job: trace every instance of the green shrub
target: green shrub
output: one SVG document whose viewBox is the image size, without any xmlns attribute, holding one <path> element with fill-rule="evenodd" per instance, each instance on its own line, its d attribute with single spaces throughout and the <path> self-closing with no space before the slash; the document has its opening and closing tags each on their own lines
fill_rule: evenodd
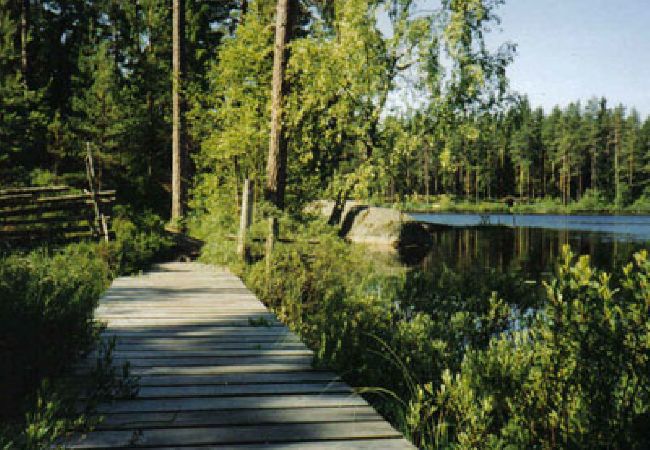
<svg viewBox="0 0 650 450">
<path fill-rule="evenodd" d="M 23 397 L 34 390 L 42 379 L 58 374 L 94 342 L 95 328 L 93 313 L 100 295 L 109 283 L 109 268 L 105 261 L 97 257 L 95 245 L 87 244 L 71 245 L 62 250 L 50 252 L 43 250 L 35 251 L 26 255 L 16 255 L 0 260 L 0 360 L 4 361 L 0 368 L 0 403 L 3 415 L 14 413 Z"/>
<path fill-rule="evenodd" d="M 609 203 L 602 192 L 596 189 L 587 189 L 581 198 L 577 201 L 570 204 L 568 208 L 570 212 L 581 212 L 610 211 L 615 209 L 615 206 Z"/>
<path fill-rule="evenodd" d="M 172 238 L 165 232 L 163 220 L 158 216 L 148 211 L 136 216 L 131 215 L 124 211 L 119 211 L 112 223 L 112 228 L 115 233 L 115 241 L 110 243 L 111 264 L 116 272 L 120 274 L 132 274 L 149 268 L 152 263 L 165 257 L 170 251 L 174 243 Z"/>
<path fill-rule="evenodd" d="M 636 201 L 626 208 L 628 211 L 636 213 L 650 213 L 650 185 L 644 191 L 644 192 Z"/>
<path fill-rule="evenodd" d="M 80 243 L 61 248 L 44 248 L 25 254 L 11 254 L 0 259 L 0 369 L 0 447 L 5 445 L 29 448 L 40 448 L 65 429 L 78 422 L 70 417 L 70 413 L 60 395 L 65 389 L 57 384 L 55 389 L 41 389 L 52 379 L 64 374 L 89 350 L 96 344 L 99 326 L 94 320 L 94 312 L 101 294 L 108 286 L 114 276 L 145 270 L 151 263 L 171 249 L 173 241 L 164 231 L 162 221 L 156 216 L 147 213 L 133 221 L 122 212 L 114 222 L 117 239 L 109 243 Z M 97 386 L 109 384 L 114 375 L 106 371 Z"/>
<path fill-rule="evenodd" d="M 648 318 L 650 299 L 650 265 L 644 252 L 621 275 L 613 278 L 590 267 L 588 259 L 575 260 L 569 252 L 561 262 L 555 279 L 544 289 L 532 286 L 516 273 L 479 272 L 471 268 L 459 273 L 443 267 L 411 270 L 382 261 L 364 247 L 346 244 L 320 222 L 291 222 L 288 218 L 282 235 L 292 235 L 298 242 L 275 246 L 270 272 L 261 256 L 261 248 L 253 247 L 252 264 L 233 264 L 248 285 L 316 352 L 316 363 L 334 369 L 369 398 L 374 406 L 422 448 L 644 448 L 650 412 L 650 322 Z M 222 246 L 218 261 L 228 260 L 228 249 Z M 210 249 L 203 254 L 207 262 L 216 262 Z M 319 244 L 306 243 L 316 236 Z M 258 236 L 265 229 L 254 228 Z"/>
<path fill-rule="evenodd" d="M 424 394 L 414 407 L 422 421 L 434 421 L 439 433 L 427 440 L 427 445 L 460 448 L 584 448 L 621 449 L 648 448 L 650 437 L 647 432 L 650 422 L 650 291 L 650 261 L 643 251 L 615 277 L 591 268 L 588 257 L 580 257 L 576 262 L 567 247 L 556 278 L 547 285 L 547 303 L 528 330 L 505 332 L 493 338 L 488 348 L 468 351 L 458 374 L 445 373 L 443 383 L 438 389 L 431 385 L 423 387 Z"/>
</svg>

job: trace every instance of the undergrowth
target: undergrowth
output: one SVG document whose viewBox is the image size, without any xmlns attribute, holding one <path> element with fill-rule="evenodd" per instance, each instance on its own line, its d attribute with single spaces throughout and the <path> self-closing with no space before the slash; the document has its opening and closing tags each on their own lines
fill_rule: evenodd
<svg viewBox="0 0 650 450">
<path fill-rule="evenodd" d="M 650 322 L 648 318 L 650 295 L 648 256 L 642 252 L 624 269 L 611 276 L 591 268 L 588 258 L 575 259 L 567 247 L 554 279 L 544 290 L 527 284 L 515 274 L 479 276 L 445 269 L 426 273 L 380 262 L 367 248 L 346 244 L 321 222 L 295 221 L 285 217 L 296 243 L 276 245 L 268 272 L 261 247 L 253 244 L 247 265 L 234 258 L 234 243 L 226 237 L 235 230 L 224 227 L 197 226 L 207 243 L 203 256 L 205 262 L 229 264 L 243 279 L 316 353 L 315 364 L 334 369 L 369 399 L 371 404 L 422 448 L 645 448 L 648 439 L 639 430 L 646 429 L 650 412 Z M 263 237 L 263 226 L 253 231 Z M 306 242 L 316 237 L 318 244 Z"/>
<path fill-rule="evenodd" d="M 75 429 L 87 422 L 84 415 L 75 414 L 70 408 L 79 393 L 77 384 L 66 382 L 78 361 L 99 344 L 98 338 L 101 324 L 94 320 L 94 312 L 101 294 L 116 276 L 145 270 L 151 263 L 171 249 L 172 240 L 164 234 L 162 221 L 150 214 L 134 221 L 125 213 L 118 215 L 114 223 L 115 241 L 108 243 L 78 243 L 62 247 L 45 247 L 28 252 L 13 252 L 0 258 L 0 369 L 0 448 L 45 448 L 65 430 Z M 90 400 L 120 395 L 134 387 L 122 384 L 130 379 L 127 372 L 118 377 L 110 363 L 111 347 L 104 348 L 100 347 L 98 363 L 91 380 L 88 406 L 94 403 Z"/>
</svg>

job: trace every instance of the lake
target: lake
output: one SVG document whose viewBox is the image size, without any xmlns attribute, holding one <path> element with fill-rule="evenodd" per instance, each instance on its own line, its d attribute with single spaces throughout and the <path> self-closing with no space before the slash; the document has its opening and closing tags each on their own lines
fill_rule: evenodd
<svg viewBox="0 0 650 450">
<path fill-rule="evenodd" d="M 650 216 L 557 215 L 512 214 L 416 213 L 411 213 L 412 218 L 430 225 L 433 241 L 432 247 L 425 253 L 421 253 L 415 261 L 408 261 L 424 267 L 443 264 L 453 269 L 461 269 L 473 266 L 496 269 L 502 271 L 519 271 L 532 278 L 539 278 L 551 271 L 563 245 L 569 244 L 576 254 L 589 254 L 597 267 L 608 270 L 630 260 L 633 253 L 644 248 L 650 249 Z"/>
</svg>

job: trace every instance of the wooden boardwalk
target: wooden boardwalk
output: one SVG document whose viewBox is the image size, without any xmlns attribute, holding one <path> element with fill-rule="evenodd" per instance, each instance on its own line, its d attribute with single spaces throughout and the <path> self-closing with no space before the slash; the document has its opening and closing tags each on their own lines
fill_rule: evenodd
<svg viewBox="0 0 650 450">
<path fill-rule="evenodd" d="M 200 447 L 238 449 L 396 449 L 413 448 L 409 443 L 333 373 L 311 368 L 312 353 L 262 305 L 237 277 L 226 271 L 195 263 L 167 263 L 142 276 L 117 279 L 101 300 L 96 317 L 107 322 L 106 336 L 118 338 L 114 355 L 116 363 L 130 361 L 132 373 L 140 377 L 140 389 L 137 398 L 100 405 L 98 412 L 105 418 L 95 431 L 75 438 L 66 445 L 70 448 L 106 448 L 129 447 L 183 448 Z"/>
</svg>

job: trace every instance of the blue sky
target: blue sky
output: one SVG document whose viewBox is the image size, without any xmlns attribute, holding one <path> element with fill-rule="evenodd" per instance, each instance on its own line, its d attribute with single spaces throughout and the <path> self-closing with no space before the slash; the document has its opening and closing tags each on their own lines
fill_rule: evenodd
<svg viewBox="0 0 650 450">
<path fill-rule="evenodd" d="M 533 106 L 543 106 L 546 110 L 557 104 L 563 105 L 576 100 L 586 100 L 593 96 L 606 96 L 612 104 L 622 103 L 629 107 L 636 107 L 642 115 L 650 115 L 650 0 L 506 0 L 506 4 L 499 9 L 502 22 L 499 28 L 494 30 L 488 40 L 493 45 L 509 40 L 518 44 L 517 57 L 508 70 L 512 88 L 519 92 L 528 94 Z M 421 0 L 421 8 L 439 3 L 435 0 Z"/>
</svg>

